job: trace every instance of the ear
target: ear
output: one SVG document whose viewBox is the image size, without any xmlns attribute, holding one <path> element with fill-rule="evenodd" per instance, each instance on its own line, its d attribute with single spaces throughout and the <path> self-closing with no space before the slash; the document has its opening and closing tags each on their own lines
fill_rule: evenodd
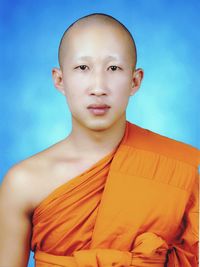
<svg viewBox="0 0 200 267">
<path fill-rule="evenodd" d="M 133 74 L 132 82 L 131 91 L 130 95 L 134 95 L 138 90 L 139 89 L 144 75 L 144 71 L 140 68 L 138 69 L 136 69 Z"/>
<path fill-rule="evenodd" d="M 52 71 L 52 76 L 54 83 L 54 85 L 58 90 L 59 91 L 64 95 L 65 95 L 64 86 L 63 79 L 63 75 L 61 69 L 57 68 L 53 68 Z"/>
</svg>

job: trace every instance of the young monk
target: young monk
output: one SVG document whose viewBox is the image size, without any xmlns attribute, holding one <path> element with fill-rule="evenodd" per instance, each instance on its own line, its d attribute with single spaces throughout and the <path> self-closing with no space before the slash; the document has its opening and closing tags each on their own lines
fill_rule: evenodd
<svg viewBox="0 0 200 267">
<path fill-rule="evenodd" d="M 78 20 L 67 29 L 61 41 L 59 52 L 60 68 L 54 68 L 52 72 L 55 86 L 66 98 L 72 115 L 72 129 L 70 135 L 60 142 L 12 167 L 8 172 L 1 187 L 0 196 L 0 267 L 26 267 L 30 249 L 34 250 L 36 266 L 95 267 L 127 266 L 150 267 L 197 267 L 198 222 L 197 211 L 197 169 L 199 161 L 199 151 L 195 148 L 144 129 L 126 121 L 126 110 L 129 99 L 139 89 L 143 76 L 143 69 L 136 69 L 136 50 L 134 41 L 130 33 L 119 21 L 105 14 L 92 14 Z"/>
</svg>

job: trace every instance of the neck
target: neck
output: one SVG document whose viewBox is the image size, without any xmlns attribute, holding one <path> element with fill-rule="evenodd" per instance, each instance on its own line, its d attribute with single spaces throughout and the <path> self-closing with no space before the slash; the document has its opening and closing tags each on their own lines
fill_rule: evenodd
<svg viewBox="0 0 200 267">
<path fill-rule="evenodd" d="M 119 144 L 123 137 L 125 132 L 126 122 L 126 120 L 124 116 L 123 118 L 118 121 L 110 127 L 104 130 L 98 131 L 92 130 L 85 127 L 74 121 L 73 120 L 72 126 L 73 124 L 72 130 L 68 138 L 68 142 L 70 143 L 72 147 L 74 152 L 81 157 L 96 156 L 102 156 L 108 154 L 114 150 Z"/>
</svg>

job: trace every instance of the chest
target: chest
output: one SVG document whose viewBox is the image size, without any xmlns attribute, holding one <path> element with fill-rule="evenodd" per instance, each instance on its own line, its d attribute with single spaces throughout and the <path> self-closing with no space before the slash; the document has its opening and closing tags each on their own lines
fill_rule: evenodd
<svg viewBox="0 0 200 267">
<path fill-rule="evenodd" d="M 104 196 L 101 205 L 98 220 L 101 221 L 101 226 L 99 223 L 99 231 L 105 233 L 105 239 L 112 231 L 111 235 L 114 234 L 123 239 L 136 236 L 141 233 L 146 232 L 153 232 L 162 237 L 169 242 L 173 238 L 179 229 L 188 200 L 188 193 L 175 186 L 154 180 L 135 175 L 126 174 L 113 171 L 114 172 L 110 172 L 109 177 L 104 192 Z"/>
<path fill-rule="evenodd" d="M 72 180 L 88 171 L 96 162 L 95 158 L 92 160 L 70 160 L 66 162 L 52 162 L 52 163 L 48 165 L 48 167 L 38 169 L 33 182 L 32 187 L 33 196 L 32 199 L 32 204 L 34 210 L 46 197 L 63 185 L 70 182 Z"/>
</svg>

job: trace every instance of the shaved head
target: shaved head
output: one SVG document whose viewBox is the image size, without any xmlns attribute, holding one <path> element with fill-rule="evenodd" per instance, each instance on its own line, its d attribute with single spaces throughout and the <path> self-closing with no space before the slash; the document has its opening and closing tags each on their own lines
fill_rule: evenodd
<svg viewBox="0 0 200 267">
<path fill-rule="evenodd" d="M 62 68 L 63 64 L 64 56 L 66 51 L 66 47 L 69 40 L 68 38 L 71 38 L 74 30 L 77 33 L 86 27 L 90 26 L 91 25 L 95 25 L 110 26 L 114 29 L 119 31 L 124 34 L 124 41 L 126 45 L 128 45 L 131 54 L 133 58 L 133 66 L 135 69 L 137 58 L 137 54 L 135 42 L 132 35 L 126 27 L 119 21 L 113 17 L 109 15 L 101 13 L 94 13 L 80 18 L 73 23 L 67 28 L 62 37 L 60 42 L 58 54 L 58 58 L 60 67 Z"/>
</svg>

